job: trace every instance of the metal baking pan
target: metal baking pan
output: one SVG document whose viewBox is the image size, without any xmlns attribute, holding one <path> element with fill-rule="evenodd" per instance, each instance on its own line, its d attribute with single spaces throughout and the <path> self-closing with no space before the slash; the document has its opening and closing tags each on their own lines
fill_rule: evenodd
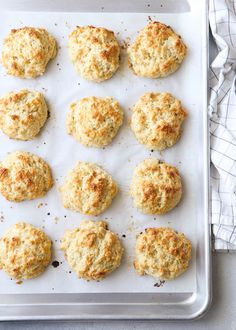
<svg viewBox="0 0 236 330">
<path fill-rule="evenodd" d="M 208 207 L 209 161 L 209 150 L 207 104 L 207 79 L 208 57 L 208 0 L 168 0 L 162 1 L 154 0 L 134 1 L 128 2 L 124 0 L 116 1 L 85 1 L 76 2 L 72 0 L 60 1 L 37 0 L 37 3 L 29 0 L 18 1 L 10 0 L 8 2 L 0 1 L 0 11 L 17 11 L 38 12 L 39 16 L 46 12 L 50 12 L 53 18 L 53 12 L 79 12 L 114 13 L 135 13 L 160 14 L 167 13 L 176 17 L 182 13 L 190 13 L 194 16 L 196 8 L 201 15 L 201 24 L 198 31 L 201 36 L 198 47 L 201 55 L 201 81 L 196 92 L 201 96 L 201 106 L 197 110 L 200 114 L 200 119 L 197 125 L 199 139 L 195 156 L 199 164 L 196 175 L 198 182 L 198 191 L 195 191 L 198 214 L 195 233 L 196 243 L 195 247 L 196 289 L 188 292 L 173 291 L 167 292 L 154 290 L 150 292 L 97 292 L 88 292 L 72 293 L 71 291 L 60 293 L 30 292 L 31 291 L 4 293 L 0 294 L 0 320 L 24 320 L 43 319 L 47 320 L 72 319 L 157 319 L 162 320 L 195 319 L 200 317 L 206 313 L 210 305 L 211 299 L 211 265 L 210 228 Z M 193 77 L 189 76 L 190 84 Z"/>
</svg>

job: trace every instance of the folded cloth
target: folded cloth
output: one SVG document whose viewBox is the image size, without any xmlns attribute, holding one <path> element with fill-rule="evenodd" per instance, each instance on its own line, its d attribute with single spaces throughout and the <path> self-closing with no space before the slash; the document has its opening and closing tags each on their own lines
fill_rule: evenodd
<svg viewBox="0 0 236 330">
<path fill-rule="evenodd" d="M 216 250 L 236 250 L 236 1 L 232 0 L 210 0 L 209 5 L 209 18 L 211 31 L 218 50 L 218 54 L 211 64 L 210 69 L 210 91 L 211 91 L 209 108 L 210 122 L 211 174 L 211 197 L 212 227 L 214 246 Z"/>
</svg>

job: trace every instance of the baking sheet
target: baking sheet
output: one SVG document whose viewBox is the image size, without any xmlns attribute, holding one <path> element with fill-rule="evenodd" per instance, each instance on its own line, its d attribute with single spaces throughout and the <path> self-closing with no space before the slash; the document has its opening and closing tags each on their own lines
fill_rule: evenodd
<svg viewBox="0 0 236 330">
<path fill-rule="evenodd" d="M 11 225 L 22 220 L 29 222 L 44 229 L 54 243 L 54 260 L 60 261 L 60 267 L 49 266 L 45 273 L 36 279 L 24 281 L 21 285 L 17 284 L 1 271 L 0 293 L 32 293 L 109 292 L 196 292 L 196 267 L 195 250 L 197 245 L 195 232 L 197 222 L 201 220 L 196 201 L 200 186 L 198 178 L 203 174 L 199 169 L 197 147 L 202 138 L 199 134 L 202 123 L 201 64 L 201 43 L 199 29 L 201 21 L 200 15 L 195 11 L 176 15 L 171 14 L 129 13 L 66 13 L 8 12 L 1 15 L 0 41 L 6 36 L 10 29 L 25 26 L 33 26 L 44 27 L 56 37 L 59 47 L 58 55 L 49 65 L 46 72 L 43 76 L 33 80 L 23 80 L 6 75 L 1 66 L 0 77 L 1 93 L 24 88 L 35 89 L 44 93 L 50 109 L 50 117 L 41 135 L 31 142 L 12 141 L 0 133 L 0 159 L 8 152 L 22 150 L 33 152 L 44 158 L 51 165 L 56 185 L 44 198 L 18 204 L 7 202 L 0 195 L 0 235 Z M 188 54 L 180 69 L 174 74 L 164 79 L 154 80 L 136 77 L 128 68 L 124 49 L 122 52 L 120 68 L 112 79 L 99 84 L 88 82 L 77 76 L 68 56 L 67 43 L 69 33 L 77 25 L 91 24 L 111 29 L 116 33 L 121 45 L 134 40 L 137 34 L 150 20 L 158 20 L 172 26 L 183 38 L 188 47 Z M 110 229 L 118 233 L 125 247 L 125 255 L 121 267 L 102 282 L 88 282 L 78 279 L 70 270 L 59 247 L 61 238 L 65 230 L 77 227 L 83 219 L 105 219 L 109 224 Z M 180 277 L 173 281 L 166 282 L 159 287 L 153 285 L 159 281 L 147 276 L 139 277 L 132 267 L 134 251 L 135 235 L 150 226 L 169 226 L 184 232 L 193 244 L 193 257 L 189 270 Z M 151 91 L 168 91 L 181 99 L 189 114 L 185 124 L 181 140 L 173 147 L 161 153 L 148 151 L 137 142 L 128 125 L 128 121 L 131 115 L 131 108 L 141 95 Z M 135 165 L 147 157 L 156 157 L 177 166 L 183 178 L 184 190 L 182 201 L 173 211 L 163 216 L 155 216 L 143 215 L 136 210 L 129 195 L 129 185 Z M 83 147 L 66 133 L 65 120 L 70 103 L 88 95 L 115 97 L 119 101 L 125 112 L 125 123 L 112 144 L 103 150 Z M 103 166 L 119 184 L 120 192 L 108 210 L 99 217 L 91 217 L 68 211 L 61 205 L 58 187 L 63 183 L 65 175 L 79 160 L 95 162 Z"/>
</svg>

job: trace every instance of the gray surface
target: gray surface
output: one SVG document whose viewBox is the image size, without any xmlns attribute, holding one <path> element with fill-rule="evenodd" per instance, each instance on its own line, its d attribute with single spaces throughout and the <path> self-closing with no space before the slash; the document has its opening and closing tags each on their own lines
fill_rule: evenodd
<svg viewBox="0 0 236 330">
<path fill-rule="evenodd" d="M 64 329 L 70 330 L 75 329 L 111 330 L 120 329 L 124 330 L 135 329 L 144 329 L 149 330 L 160 329 L 183 330 L 191 328 L 191 330 L 200 329 L 205 329 L 236 330 L 236 285 L 234 285 L 236 280 L 236 253 L 234 254 L 215 254 L 213 257 L 213 301 L 211 309 L 203 319 L 193 322 L 165 323 L 161 323 L 157 321 L 141 322 L 132 321 L 98 322 L 47 322 L 26 322 L 0 323 L 0 330 L 16 329 L 29 330 Z"/>
</svg>

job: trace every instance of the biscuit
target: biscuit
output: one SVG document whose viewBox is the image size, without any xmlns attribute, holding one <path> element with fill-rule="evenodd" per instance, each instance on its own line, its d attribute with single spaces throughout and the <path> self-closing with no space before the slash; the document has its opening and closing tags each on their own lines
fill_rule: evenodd
<svg viewBox="0 0 236 330">
<path fill-rule="evenodd" d="M 135 205 L 142 213 L 149 214 L 154 214 L 161 215 L 173 209 L 180 201 L 182 193 L 182 187 L 180 174 L 176 168 L 166 163 L 156 159 L 147 159 L 143 161 L 135 168 L 131 184 L 130 192 Z"/>
<path fill-rule="evenodd" d="M 181 126 L 187 115 L 181 104 L 182 103 L 169 93 L 145 93 L 139 100 L 134 107 L 131 122 L 131 127 L 138 141 L 149 149 L 160 150 L 164 150 L 165 148 L 173 146 L 178 140 L 181 134 Z"/>
<path fill-rule="evenodd" d="M 43 272 L 51 261 L 51 241 L 43 231 L 27 223 L 20 222 L 9 228 L 0 239 L 0 269 L 2 269 L 13 278 L 18 280 L 34 278 Z"/>
<path fill-rule="evenodd" d="M 88 280 L 101 280 L 120 266 L 123 253 L 123 248 L 117 235 L 108 229 L 107 223 L 103 221 L 83 221 L 78 229 L 71 230 L 66 232 L 62 240 L 61 248 L 64 252 L 69 265 L 79 278 L 82 278 Z"/>
<path fill-rule="evenodd" d="M 128 51 L 129 65 L 135 74 L 139 76 L 151 78 L 162 78 L 176 71 L 181 64 L 187 52 L 187 48 L 180 36 L 175 33 L 169 26 L 159 22 L 151 22 L 141 31 L 132 45 L 128 47 Z"/>
<path fill-rule="evenodd" d="M 60 189 L 63 203 L 64 207 L 77 212 L 88 215 L 98 215 L 105 211 L 110 205 L 113 199 L 116 195 L 118 191 L 117 184 L 113 181 L 112 177 L 99 166 L 95 164 L 91 163 L 82 162 L 78 162 L 76 166 L 69 172 L 66 178 L 65 183 Z"/>
<path fill-rule="evenodd" d="M 190 242 L 183 233 L 179 233 L 170 228 L 147 228 L 144 233 L 139 234 L 136 241 L 136 254 L 134 264 L 135 269 L 139 275 L 148 275 L 165 280 L 173 279 L 177 277 L 187 270 L 191 256 L 192 247 Z"/>
<path fill-rule="evenodd" d="M 89 81 L 100 82 L 111 78 L 118 68 L 119 64 L 120 48 L 117 40 L 113 32 L 101 27 L 87 26 L 77 26 L 69 36 L 69 41 L 68 45 L 69 51 L 69 55 L 77 73 Z"/>
<path fill-rule="evenodd" d="M 119 105 L 119 103 L 112 98 L 85 97 L 79 101 L 70 105 L 70 110 L 67 117 L 67 132 L 85 146 L 92 147 L 103 147 L 109 144 L 118 132 L 119 128 L 122 124 L 123 120 L 123 112 Z"/>
<path fill-rule="evenodd" d="M 0 163 L 0 192 L 8 201 L 19 202 L 26 200 L 31 200 L 40 197 L 44 196 L 47 192 L 53 185 L 53 181 L 51 171 L 49 165 L 41 158 L 31 153 L 26 152 L 22 151 L 18 151 L 8 154 Z"/>
<path fill-rule="evenodd" d="M 44 125 L 47 119 L 48 115 L 48 109 L 44 97 L 41 93 L 35 91 L 31 91 L 24 89 L 17 92 L 12 92 L 8 93 L 0 99 L 0 129 L 9 137 L 13 139 L 24 140 L 30 140 L 34 138 L 40 131 L 40 130 Z"/>
<path fill-rule="evenodd" d="M 53 36 L 48 33 L 45 29 L 41 28 L 27 27 L 16 29 L 12 29 L 8 36 L 5 39 L 3 44 L 2 59 L 2 63 L 6 70 L 8 74 L 22 78 L 34 78 L 43 74 L 49 61 L 56 56 L 57 50 L 56 41 Z"/>
</svg>

